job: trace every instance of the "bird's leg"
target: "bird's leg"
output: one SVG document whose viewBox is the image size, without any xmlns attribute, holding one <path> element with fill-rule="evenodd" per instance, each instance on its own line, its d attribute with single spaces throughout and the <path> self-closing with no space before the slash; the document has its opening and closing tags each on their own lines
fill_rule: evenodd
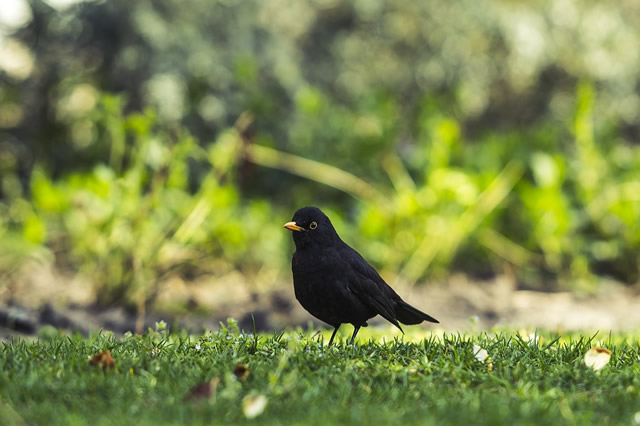
<svg viewBox="0 0 640 426">
<path fill-rule="evenodd" d="M 340 326 L 340 324 L 337 326 L 336 326 L 329 341 L 328 346 L 332 346 L 331 345 L 336 334 Z"/>
<path fill-rule="evenodd" d="M 354 343 L 355 338 L 360 328 L 360 326 L 354 326 L 354 330 L 350 343 L 352 346 Z"/>
</svg>

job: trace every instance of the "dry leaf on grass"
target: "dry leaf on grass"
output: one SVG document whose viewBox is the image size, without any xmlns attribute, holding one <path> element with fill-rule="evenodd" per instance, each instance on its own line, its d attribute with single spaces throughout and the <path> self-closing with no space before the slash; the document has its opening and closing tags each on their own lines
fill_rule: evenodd
<svg viewBox="0 0 640 426">
<path fill-rule="evenodd" d="M 104 369 L 111 368 L 115 366 L 115 361 L 111 354 L 109 350 L 103 350 L 96 354 L 89 362 L 90 365 L 100 367 Z"/>
<path fill-rule="evenodd" d="M 591 367 L 594 371 L 598 371 L 606 366 L 609 362 L 612 352 L 608 349 L 600 347 L 594 347 L 585 353 L 584 360 L 585 364 L 589 367 Z"/>
<path fill-rule="evenodd" d="M 215 398 L 217 387 L 220 381 L 220 377 L 214 377 L 207 382 L 203 382 L 199 383 L 192 388 L 190 390 L 183 399 L 183 401 L 191 401 L 196 402 L 204 400 L 214 400 Z"/>
<path fill-rule="evenodd" d="M 234 366 L 233 374 L 236 378 L 242 381 L 246 381 L 250 373 L 250 370 L 248 366 L 241 363 L 237 363 L 235 367 Z"/>
<path fill-rule="evenodd" d="M 262 414 L 267 405 L 268 399 L 263 395 L 259 394 L 257 395 L 250 395 L 244 398 L 242 402 L 242 406 L 243 412 L 246 418 L 251 419 L 256 417 Z"/>
</svg>

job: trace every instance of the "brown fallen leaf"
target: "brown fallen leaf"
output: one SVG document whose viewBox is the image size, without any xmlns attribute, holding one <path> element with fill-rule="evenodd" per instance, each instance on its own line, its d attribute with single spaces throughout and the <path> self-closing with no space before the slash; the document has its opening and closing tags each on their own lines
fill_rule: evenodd
<svg viewBox="0 0 640 426">
<path fill-rule="evenodd" d="M 111 368 L 115 367 L 115 361 L 111 354 L 109 350 L 102 350 L 95 355 L 89 362 L 90 365 L 100 367 L 104 369 Z"/>
<path fill-rule="evenodd" d="M 217 387 L 220 381 L 220 377 L 214 377 L 207 382 L 201 382 L 192 387 L 188 393 L 184 396 L 183 401 L 187 401 L 198 402 L 204 400 L 215 400 L 215 398 Z"/>
<path fill-rule="evenodd" d="M 236 378 L 242 381 L 246 381 L 250 373 L 250 370 L 248 366 L 241 363 L 237 363 L 235 367 L 234 366 L 233 374 Z"/>
</svg>

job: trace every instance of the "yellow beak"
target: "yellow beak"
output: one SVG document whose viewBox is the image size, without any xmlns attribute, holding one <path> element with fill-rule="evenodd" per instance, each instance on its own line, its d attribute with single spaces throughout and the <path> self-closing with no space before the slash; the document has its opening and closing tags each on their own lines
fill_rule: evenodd
<svg viewBox="0 0 640 426">
<path fill-rule="evenodd" d="M 307 230 L 297 225 L 296 222 L 291 221 L 284 224 L 284 228 L 288 229 L 292 231 L 305 231 Z"/>
</svg>

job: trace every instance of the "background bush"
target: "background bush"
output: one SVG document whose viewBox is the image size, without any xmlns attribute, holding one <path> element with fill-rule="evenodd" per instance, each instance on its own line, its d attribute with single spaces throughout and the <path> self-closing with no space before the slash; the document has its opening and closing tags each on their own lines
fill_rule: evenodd
<svg viewBox="0 0 640 426">
<path fill-rule="evenodd" d="M 279 228 L 300 205 L 315 204 L 327 210 L 343 235 L 389 277 L 422 283 L 457 271 L 483 278 L 509 271 L 523 287 L 590 289 L 605 275 L 632 285 L 638 282 L 640 234 L 639 64 L 640 15 L 634 2 L 567 0 L 523 4 L 508 1 L 412 2 L 317 0 L 228 2 L 161 0 L 150 2 L 109 1 L 69 2 L 14 0 L 14 13 L 2 17 L 0 73 L 0 268 L 10 275 L 22 260 L 39 253 L 61 267 L 93 277 L 99 302 L 153 299 L 157 282 L 168 275 L 221 274 L 240 270 L 249 282 L 268 286 L 288 278 L 289 236 Z"/>
</svg>

